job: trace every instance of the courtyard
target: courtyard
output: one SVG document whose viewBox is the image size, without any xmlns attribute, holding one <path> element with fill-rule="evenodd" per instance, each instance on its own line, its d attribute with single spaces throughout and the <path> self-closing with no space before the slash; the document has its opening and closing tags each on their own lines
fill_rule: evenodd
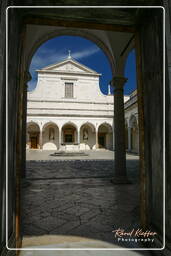
<svg viewBox="0 0 171 256">
<path fill-rule="evenodd" d="M 140 227 L 139 222 L 139 187 L 138 156 L 127 154 L 127 167 L 130 184 L 124 185 L 114 185 L 110 182 L 114 174 L 114 155 L 113 151 L 102 150 L 94 152 L 92 151 L 86 151 L 81 156 L 76 154 L 72 156 L 53 156 L 54 151 L 40 151 L 32 150 L 27 152 L 26 175 L 22 182 L 22 231 L 26 247 L 31 246 L 29 238 L 34 237 L 40 237 L 45 235 L 54 236 L 80 237 L 108 243 L 112 247 L 117 245 L 125 247 L 137 247 L 141 246 L 134 242 L 118 242 L 112 231 L 118 228 L 123 228 L 126 230 L 132 230 L 133 228 Z M 56 240 L 55 244 L 59 243 Z"/>
</svg>

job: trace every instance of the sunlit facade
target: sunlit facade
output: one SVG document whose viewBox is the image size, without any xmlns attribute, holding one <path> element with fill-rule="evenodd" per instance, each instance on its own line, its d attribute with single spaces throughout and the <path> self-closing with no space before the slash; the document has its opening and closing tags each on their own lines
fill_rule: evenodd
<svg viewBox="0 0 171 256">
<path fill-rule="evenodd" d="M 69 56 L 63 61 L 46 67 L 38 71 L 38 80 L 36 88 L 32 91 L 28 93 L 27 116 L 27 149 L 56 150 L 98 150 L 102 149 L 114 150 L 114 126 L 113 122 L 114 104 L 114 99 L 109 89 L 108 95 L 104 95 L 100 90 L 99 83 L 99 77 L 102 75 L 95 71 L 81 64 Z M 126 108 L 126 120 L 129 118 L 133 118 L 133 113 L 137 112 L 137 107 L 136 104 L 133 108 L 136 110 L 130 112 Z M 130 96 L 125 96 L 124 101 L 126 102 L 130 100 Z M 135 151 L 137 152 L 138 148 L 134 147 Z M 129 150 L 131 151 L 131 146 L 129 146 Z"/>
</svg>

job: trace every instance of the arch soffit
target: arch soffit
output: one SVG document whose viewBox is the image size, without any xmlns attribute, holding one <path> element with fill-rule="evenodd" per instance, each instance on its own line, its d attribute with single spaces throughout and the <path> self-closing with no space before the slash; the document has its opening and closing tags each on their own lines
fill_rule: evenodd
<svg viewBox="0 0 171 256">
<path fill-rule="evenodd" d="M 48 121 L 50 122 L 45 123 L 42 127 L 42 132 L 44 130 L 49 126 L 53 127 L 54 129 L 54 127 L 59 129 L 58 125 L 54 122 Z"/>
<path fill-rule="evenodd" d="M 90 122 L 86 122 L 84 123 L 80 126 L 80 130 L 84 127 L 82 126 L 86 126 L 86 125 L 90 127 L 92 130 L 92 131 L 96 131 L 94 130 L 96 129 L 94 124 Z"/>
<path fill-rule="evenodd" d="M 78 132 L 78 128 L 76 124 L 70 121 L 65 123 L 64 123 L 61 128 L 61 131 L 65 126 L 69 125 L 75 127 Z"/>
<path fill-rule="evenodd" d="M 102 122 L 104 123 L 99 124 L 98 129 L 99 132 L 99 128 L 102 126 L 104 126 L 108 128 L 111 133 L 113 130 L 113 128 L 111 124 L 107 122 Z"/>
<path fill-rule="evenodd" d="M 27 129 L 28 129 L 30 125 L 35 125 L 40 131 L 40 124 L 38 122 L 34 121 L 31 121 L 27 122 Z"/>
<path fill-rule="evenodd" d="M 121 55 L 118 61 L 116 71 L 117 75 L 124 76 L 124 73 L 127 59 L 129 54 L 135 47 L 134 42 L 134 37 L 126 50 L 122 56 Z"/>
<path fill-rule="evenodd" d="M 40 36 L 35 43 L 28 54 L 28 58 L 26 60 L 26 70 L 29 70 L 29 67 L 31 63 L 32 58 L 36 51 L 42 44 L 51 39 L 58 36 L 68 35 L 69 36 L 79 36 L 89 40 L 95 43 L 105 54 L 108 59 L 109 62 L 111 67 L 112 73 L 114 75 L 116 69 L 115 66 L 116 66 L 115 59 L 112 52 L 111 51 L 108 47 L 102 40 L 92 33 L 86 31 L 75 29 L 62 29 L 60 30 L 56 30 L 45 34 Z"/>
</svg>

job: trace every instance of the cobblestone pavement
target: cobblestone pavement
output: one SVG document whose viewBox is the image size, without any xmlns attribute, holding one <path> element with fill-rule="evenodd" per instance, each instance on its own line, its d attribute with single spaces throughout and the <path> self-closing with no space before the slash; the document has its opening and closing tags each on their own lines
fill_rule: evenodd
<svg viewBox="0 0 171 256">
<path fill-rule="evenodd" d="M 138 226 L 139 216 L 139 207 L 138 162 L 137 157 L 127 160 L 128 175 L 133 184 L 126 185 L 113 185 L 110 180 L 113 175 L 113 160 L 89 160 L 85 161 L 81 160 L 49 161 L 27 161 L 27 168 L 26 177 L 22 183 L 22 227 L 23 235 L 28 236 L 38 236 L 46 234 L 59 235 L 64 235 L 81 236 L 117 244 L 112 230 L 118 228 L 131 229 Z M 128 243 L 126 244 L 122 243 L 122 246 L 129 247 L 136 247 L 137 244 Z"/>
</svg>

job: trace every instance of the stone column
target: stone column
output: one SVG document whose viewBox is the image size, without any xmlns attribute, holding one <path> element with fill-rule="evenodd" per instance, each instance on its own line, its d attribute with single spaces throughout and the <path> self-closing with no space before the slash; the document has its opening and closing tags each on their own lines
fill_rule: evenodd
<svg viewBox="0 0 171 256">
<path fill-rule="evenodd" d="M 77 143 L 77 138 L 76 137 L 77 133 L 75 129 L 74 134 L 74 144 Z"/>
<path fill-rule="evenodd" d="M 80 129 L 78 127 L 78 131 L 77 140 L 78 145 L 80 145 Z"/>
<path fill-rule="evenodd" d="M 115 144 L 115 162 L 114 160 L 115 166 L 115 174 L 113 179 L 111 181 L 115 184 L 125 184 L 129 183 L 127 178 L 126 165 L 126 160 L 125 139 L 125 130 L 124 109 L 124 100 L 123 89 L 124 85 L 127 80 L 126 78 L 118 76 L 117 76 L 115 77 L 114 77 L 111 84 L 114 86 L 114 124 Z"/>
<path fill-rule="evenodd" d="M 113 139 L 112 144 L 113 148 L 111 149 L 115 150 L 115 136 L 114 129 L 113 127 L 112 138 Z"/>
<path fill-rule="evenodd" d="M 99 147 L 98 138 L 98 128 L 95 132 L 96 138 L 96 149 L 100 148 Z"/>
<path fill-rule="evenodd" d="M 24 72 L 22 72 L 24 76 L 24 78 L 21 74 L 21 83 L 23 87 L 23 95 L 22 106 L 24 107 L 21 107 L 22 111 L 22 127 L 21 129 L 22 133 L 22 137 L 18 128 L 17 129 L 18 131 L 22 141 L 21 142 L 22 146 L 21 144 L 22 149 L 20 154 L 19 152 L 20 157 L 21 155 L 21 168 L 22 172 L 21 172 L 22 177 L 25 177 L 26 175 L 26 139 L 27 121 L 27 83 L 32 79 L 31 74 L 27 71 Z M 21 124 L 21 121 L 18 122 Z"/>
<path fill-rule="evenodd" d="M 131 127 L 128 127 L 128 151 L 131 152 Z"/>
<path fill-rule="evenodd" d="M 61 148 L 61 134 L 62 136 L 61 132 L 61 128 L 59 128 L 59 151 Z"/>
<path fill-rule="evenodd" d="M 39 137 L 39 144 L 41 150 L 43 147 L 43 132 L 44 131 L 40 130 Z"/>
</svg>

